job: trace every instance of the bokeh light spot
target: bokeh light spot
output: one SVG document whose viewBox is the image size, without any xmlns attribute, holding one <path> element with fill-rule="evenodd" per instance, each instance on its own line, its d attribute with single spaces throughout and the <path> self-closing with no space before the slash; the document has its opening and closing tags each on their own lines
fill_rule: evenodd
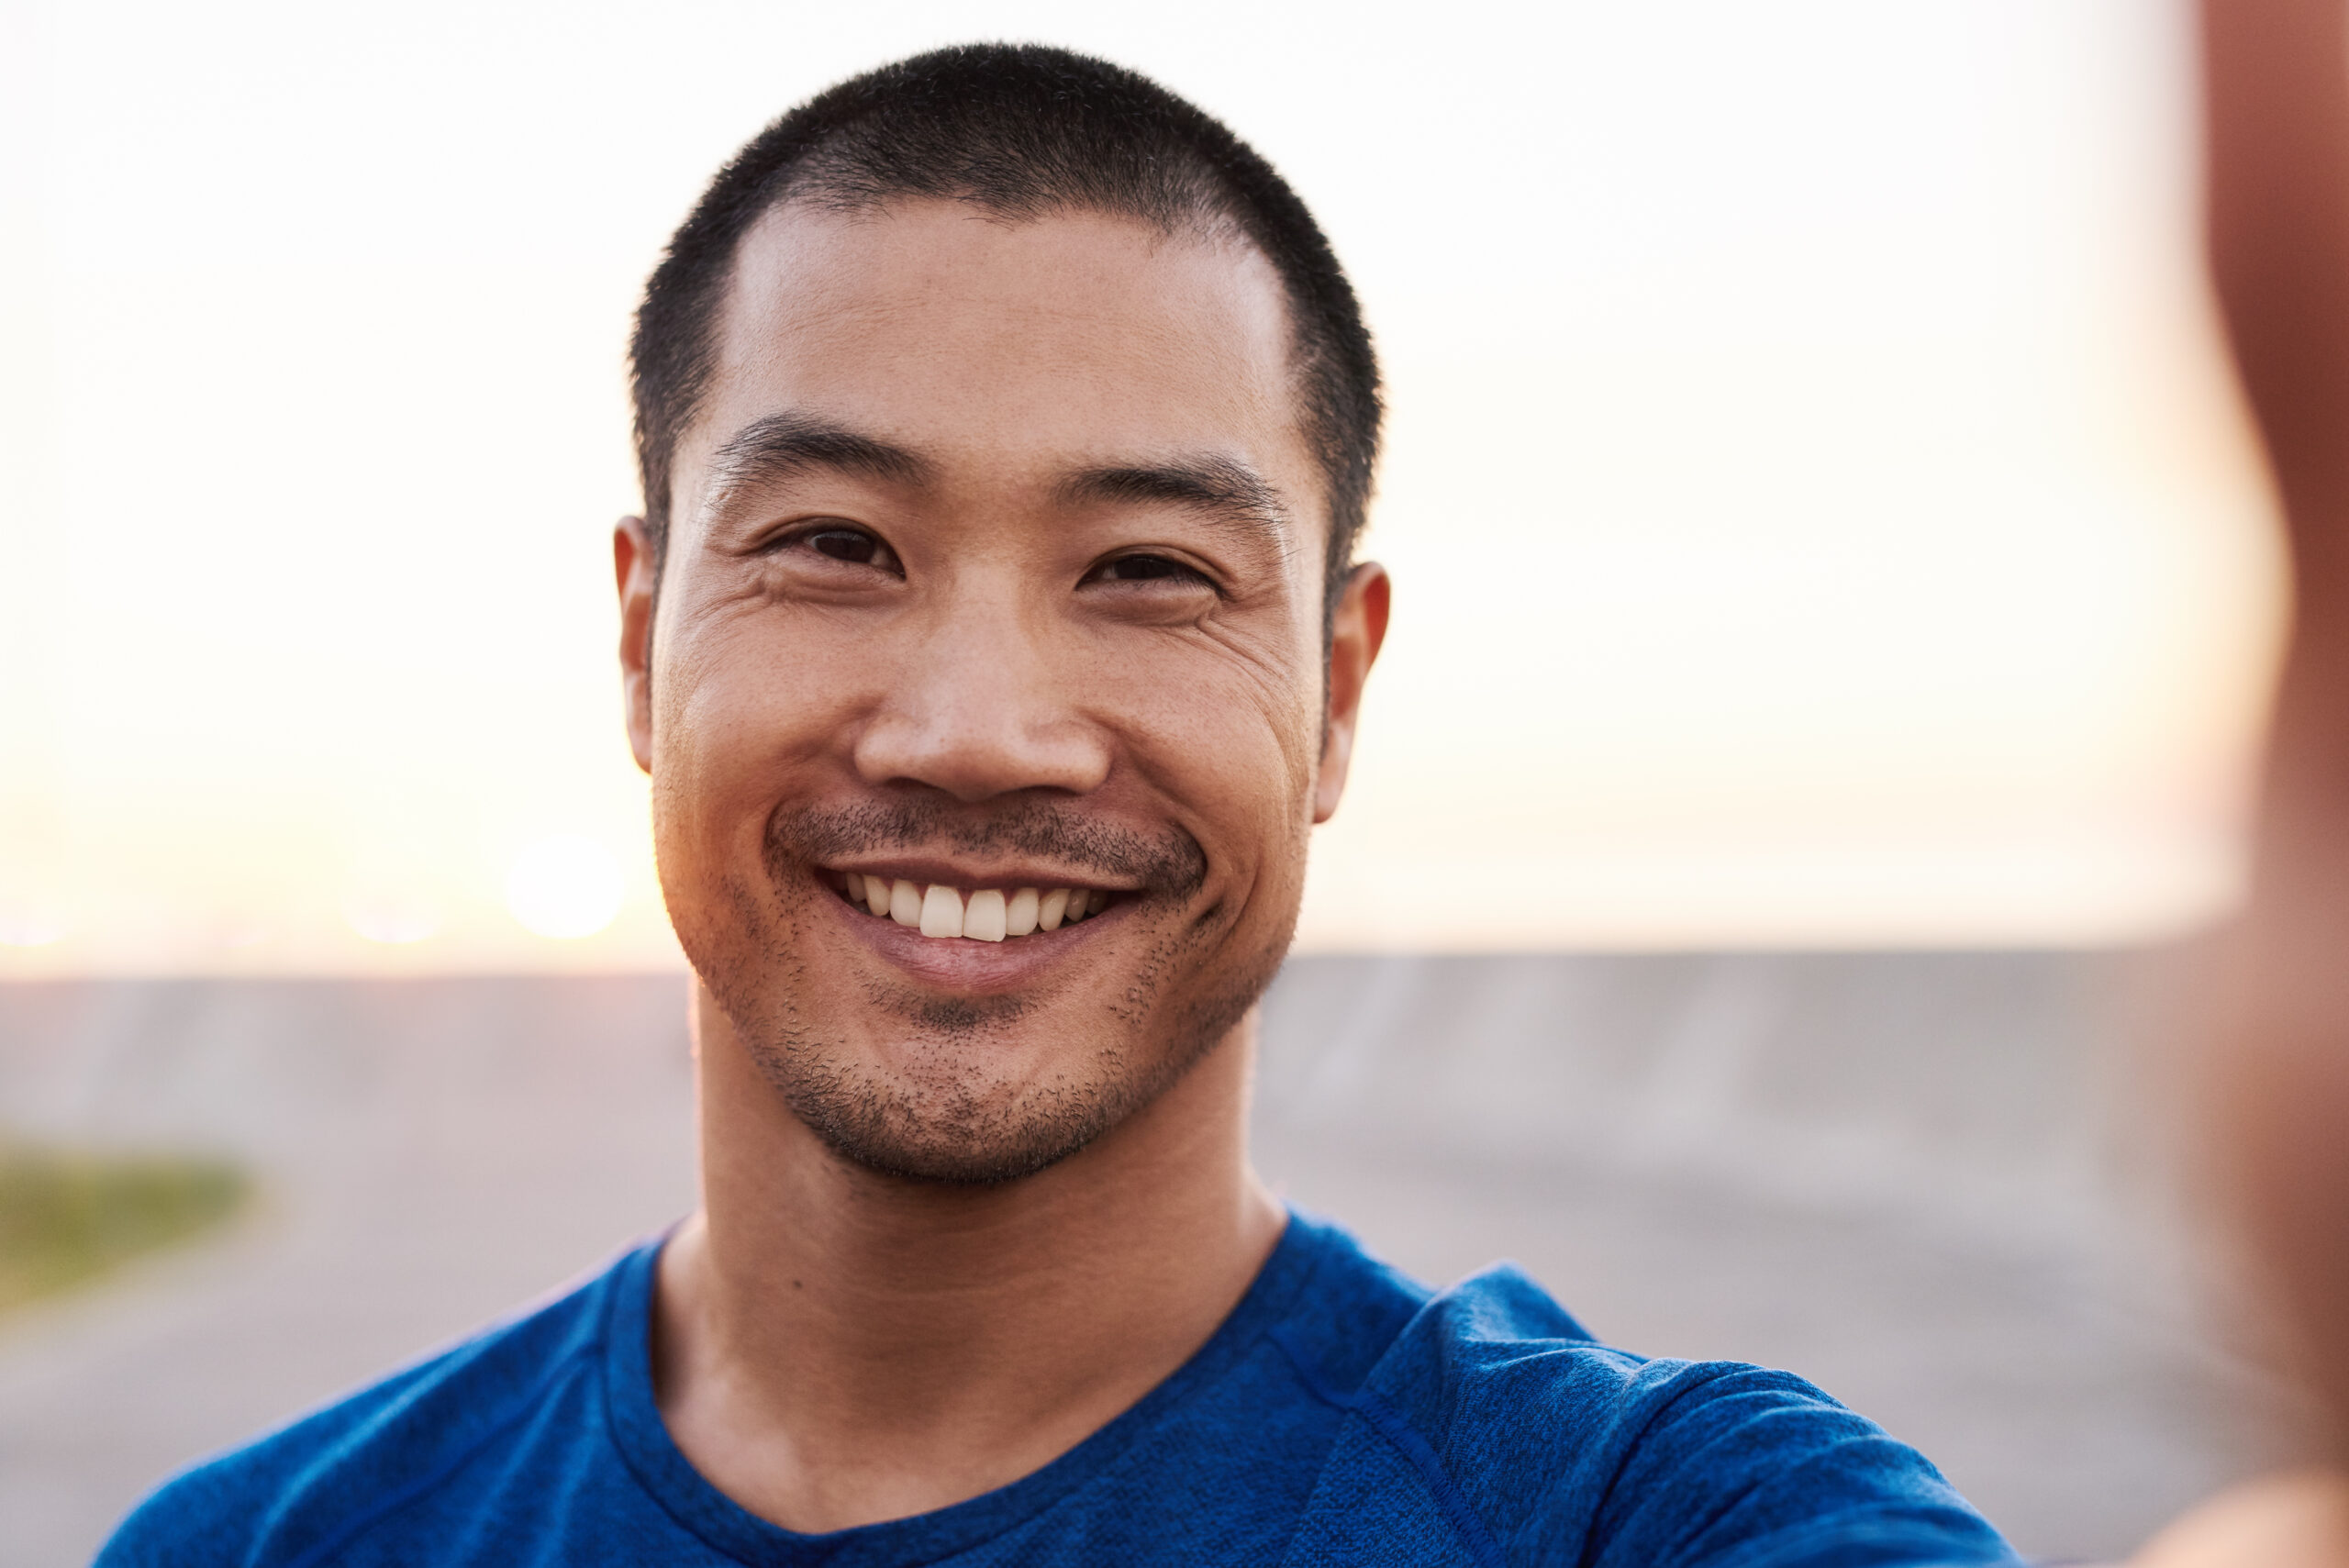
<svg viewBox="0 0 2349 1568">
<path fill-rule="evenodd" d="M 41 907 L 0 906 L 0 945 L 25 948 L 41 947 L 61 940 L 69 931 L 69 923 L 60 913 Z"/>
<path fill-rule="evenodd" d="M 440 912 L 426 899 L 402 892 L 362 892 L 343 901 L 343 920 L 370 941 L 382 941 L 389 946 L 402 946 L 440 935 Z"/>
<path fill-rule="evenodd" d="M 367 940 L 390 945 L 406 945 L 426 940 L 440 932 L 440 912 L 430 902 L 414 895 L 390 892 L 369 892 L 353 895 L 344 903 L 344 917 L 352 929 Z"/>
<path fill-rule="evenodd" d="M 515 859 L 507 881 L 507 907 L 518 922 L 536 935 L 559 940 L 584 938 L 606 929 L 618 913 L 624 895 L 623 876 L 615 857 L 598 841 L 573 835 L 557 835 L 532 843 Z"/>
</svg>

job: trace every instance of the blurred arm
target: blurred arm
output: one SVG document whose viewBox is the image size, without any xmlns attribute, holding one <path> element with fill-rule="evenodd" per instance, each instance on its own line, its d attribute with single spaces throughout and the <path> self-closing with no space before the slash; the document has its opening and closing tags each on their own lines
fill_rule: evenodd
<svg viewBox="0 0 2349 1568">
<path fill-rule="evenodd" d="M 2349 32 L 2343 0 L 2202 0 L 2210 261 L 2225 324 L 2283 502 L 2294 567 L 2294 630 L 2279 688 L 2264 785 L 2252 906 L 2243 934 L 2229 1014 L 2203 1069 L 2220 1169 L 2313 1377 L 2337 1415 L 2349 1417 Z"/>
<path fill-rule="evenodd" d="M 2337 602 L 2341 588 L 2337 540 L 2349 495 L 2349 450 L 2341 437 L 2349 427 L 2349 38 L 2341 0 L 2203 0 L 2210 261 L 2240 373 L 2281 485 L 2296 552 L 2314 551 L 2320 605 Z"/>
</svg>

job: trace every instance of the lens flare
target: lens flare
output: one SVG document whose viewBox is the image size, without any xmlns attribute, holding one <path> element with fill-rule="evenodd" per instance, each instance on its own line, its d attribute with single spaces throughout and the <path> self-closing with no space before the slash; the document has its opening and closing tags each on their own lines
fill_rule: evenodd
<svg viewBox="0 0 2349 1568">
<path fill-rule="evenodd" d="M 513 862 L 507 882 L 507 908 L 520 924 L 537 935 L 558 940 L 589 937 L 607 927 L 618 913 L 624 895 L 623 877 L 615 857 L 598 841 L 576 836 L 561 834 L 540 840 L 524 849 Z"/>
<path fill-rule="evenodd" d="M 0 905 L 0 945 L 25 948 L 42 947 L 61 940 L 69 932 L 69 922 L 58 912 L 39 906 L 18 906 Z"/>
<path fill-rule="evenodd" d="M 343 906 L 344 917 L 352 929 L 368 941 L 399 947 L 423 941 L 438 934 L 441 924 L 440 911 L 429 900 L 410 893 L 378 890 L 353 895 Z"/>
</svg>

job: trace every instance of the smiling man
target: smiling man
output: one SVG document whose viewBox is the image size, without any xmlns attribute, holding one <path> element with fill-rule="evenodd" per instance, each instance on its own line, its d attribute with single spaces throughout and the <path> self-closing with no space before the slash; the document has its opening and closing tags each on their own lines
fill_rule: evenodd
<svg viewBox="0 0 2349 1568">
<path fill-rule="evenodd" d="M 1286 1212 L 1248 1168 L 1243 1138 L 1256 1006 L 1290 942 L 1311 828 L 1338 807 L 1364 687 L 1388 619 L 1386 573 L 1352 562 L 1379 435 L 1376 365 L 1352 291 L 1308 212 L 1265 163 L 1200 112 L 1130 72 L 1057 50 L 984 47 L 924 55 L 841 85 L 775 123 L 719 174 L 651 281 L 633 345 L 645 511 L 616 538 L 629 728 L 652 789 L 662 884 L 696 977 L 703 1209 L 575 1290 L 169 1484 L 117 1536 L 109 1563 L 1282 1563 L 1922 1564 L 2007 1562 L 2000 1540 L 1919 1456 L 1794 1377 L 1747 1366 L 1646 1361 L 1598 1346 L 1523 1275 L 1501 1267 L 1437 1294 L 1370 1260 L 1339 1229 Z"/>
</svg>

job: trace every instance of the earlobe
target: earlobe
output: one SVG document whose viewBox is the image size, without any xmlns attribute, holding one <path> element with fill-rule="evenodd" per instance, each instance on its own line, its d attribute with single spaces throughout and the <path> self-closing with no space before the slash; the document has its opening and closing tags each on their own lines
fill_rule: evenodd
<svg viewBox="0 0 2349 1568">
<path fill-rule="evenodd" d="M 1329 651 L 1322 753 L 1315 784 L 1314 820 L 1317 825 L 1328 821 L 1337 810 L 1348 777 L 1361 703 L 1369 673 L 1384 643 L 1391 607 L 1391 579 L 1383 566 L 1367 562 L 1353 569 L 1333 617 Z"/>
<path fill-rule="evenodd" d="M 651 637 L 657 582 L 654 556 L 643 519 L 632 516 L 622 518 L 613 532 L 613 556 L 620 620 L 619 655 L 623 684 L 624 717 L 636 762 L 649 774 L 651 768 L 651 718 L 650 702 Z"/>
</svg>

